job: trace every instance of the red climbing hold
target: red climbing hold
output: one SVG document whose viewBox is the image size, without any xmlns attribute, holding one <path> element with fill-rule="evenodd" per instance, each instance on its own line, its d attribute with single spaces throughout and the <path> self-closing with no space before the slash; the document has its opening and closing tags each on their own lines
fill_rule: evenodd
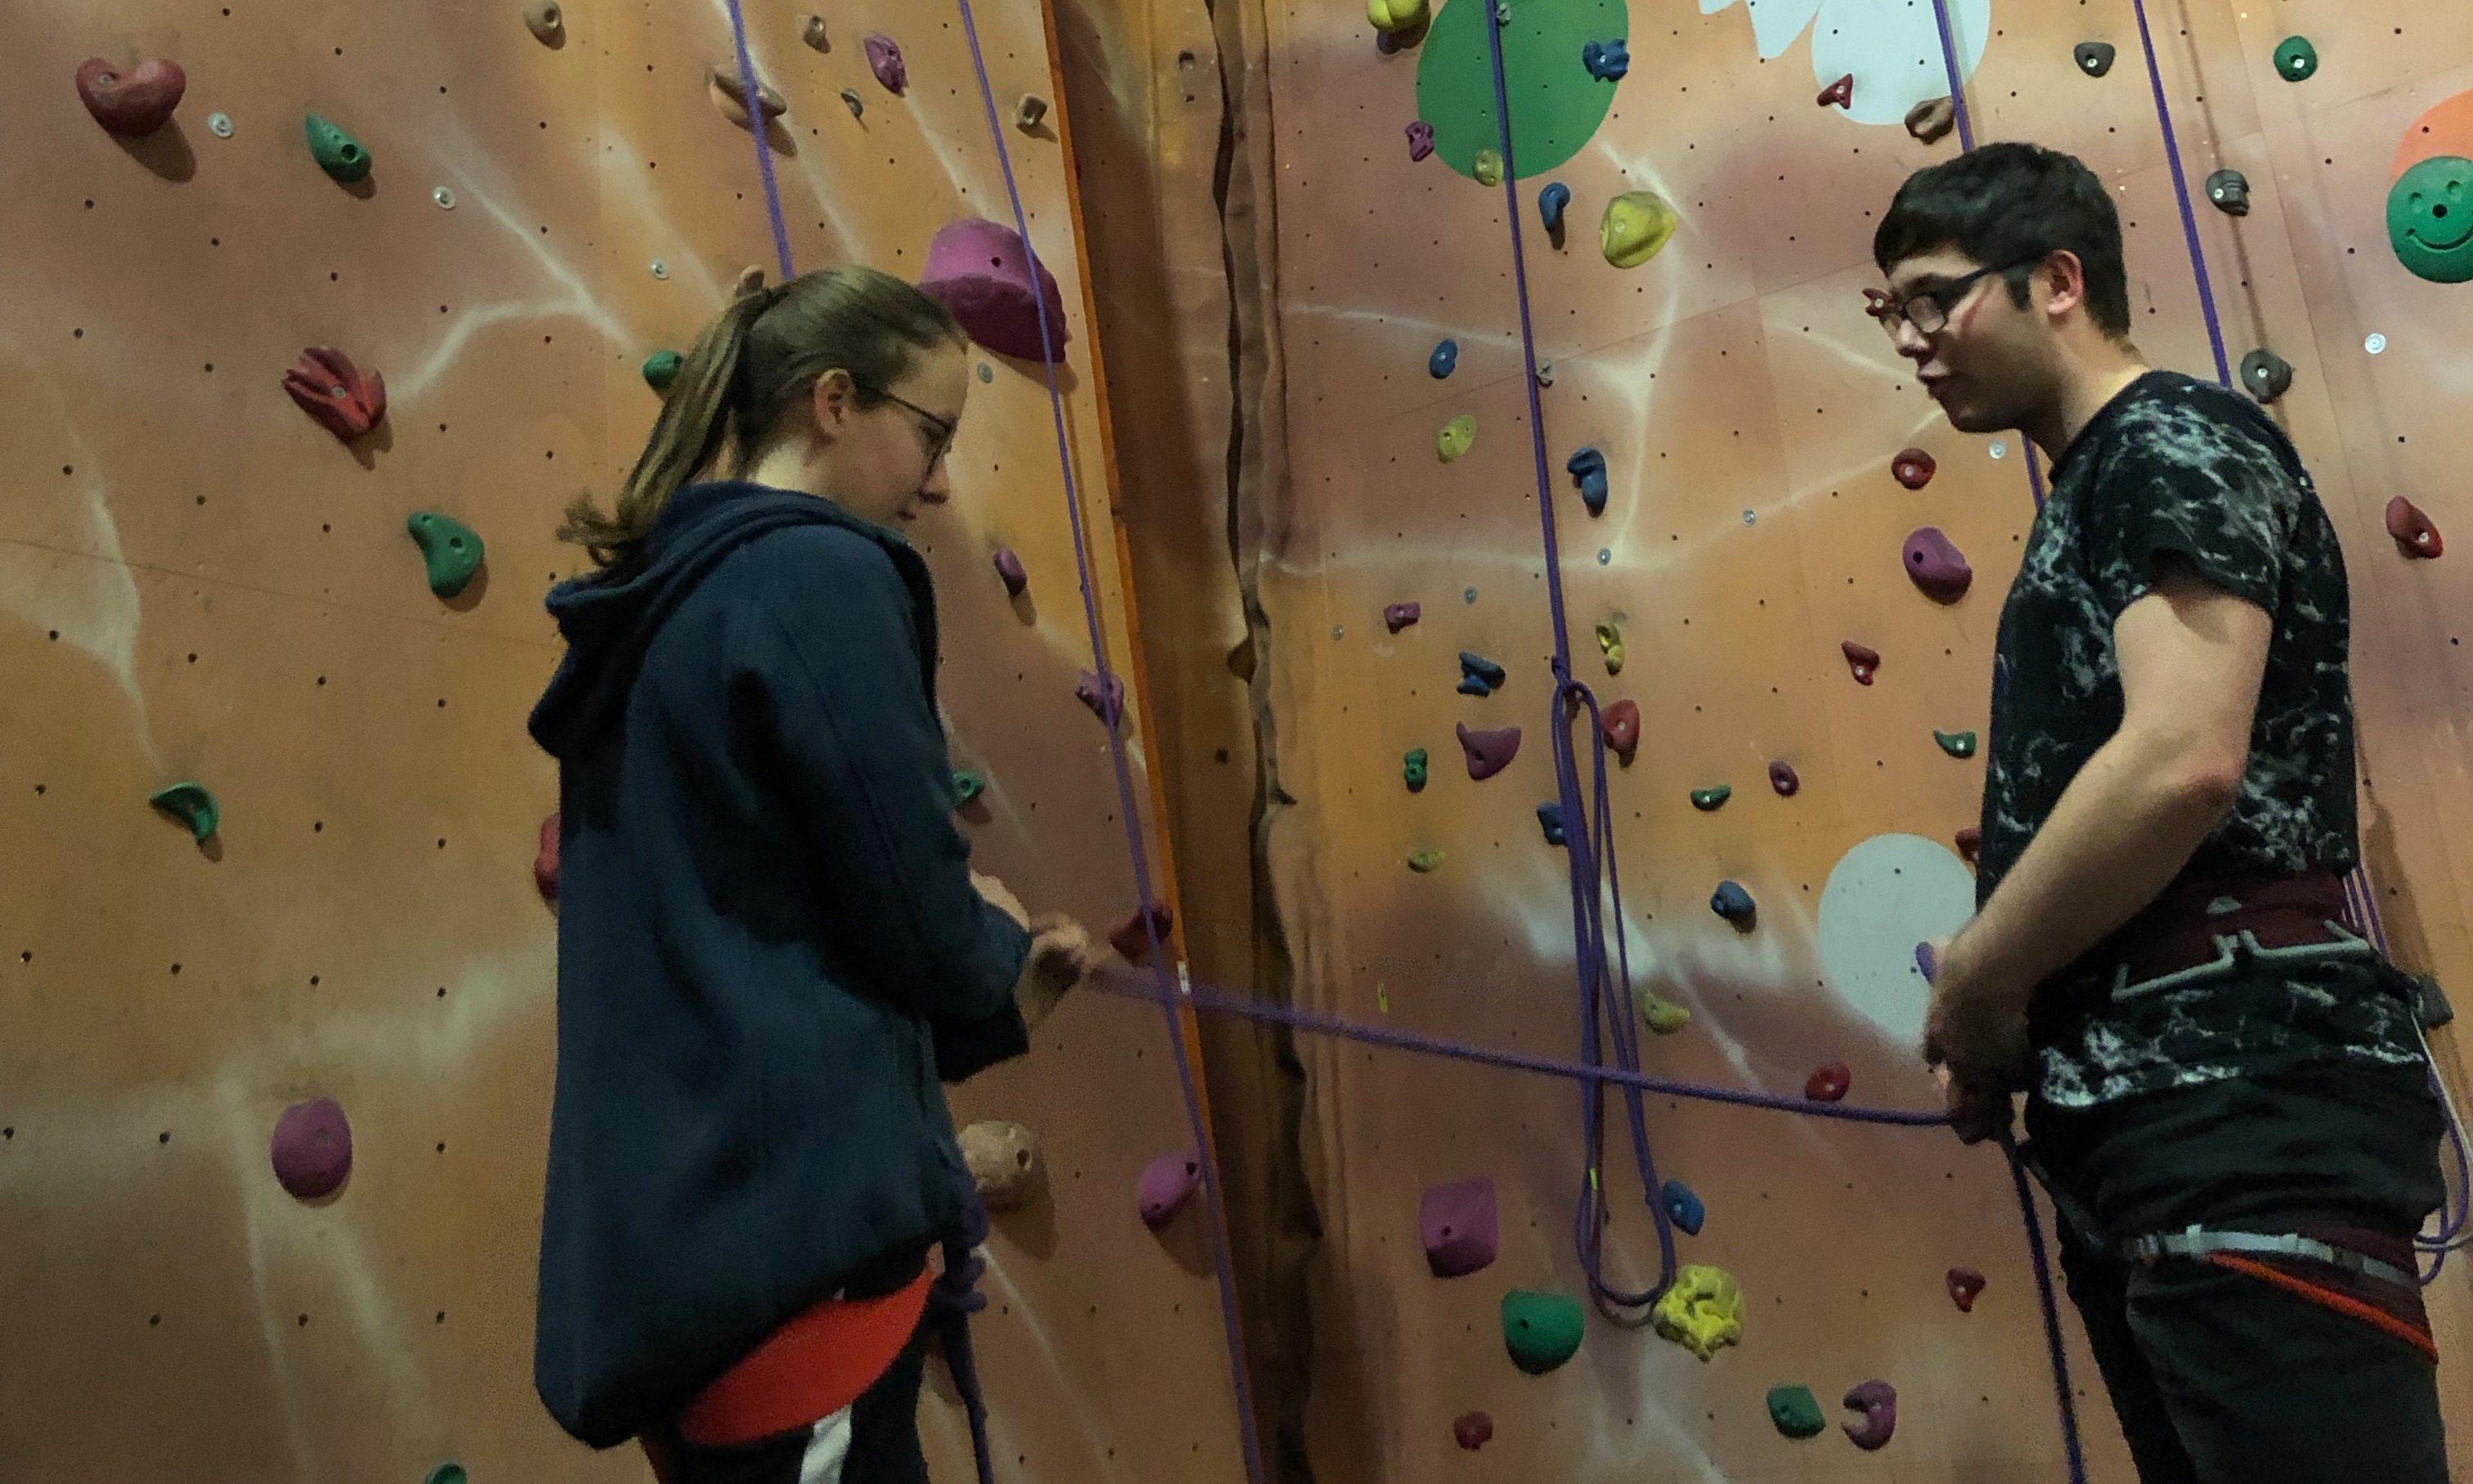
<svg viewBox="0 0 2473 1484">
<path fill-rule="evenodd" d="M 1117 953 L 1130 962 L 1141 962 L 1147 955 L 1154 938 L 1164 945 L 1167 945 L 1173 919 L 1171 910 L 1165 903 L 1153 902 L 1146 911 L 1138 906 L 1109 931 L 1109 942 Z"/>
<path fill-rule="evenodd" d="M 315 347 L 303 350 L 299 361 L 285 375 L 284 388 L 298 405 L 340 440 L 348 443 L 364 435 L 385 416 L 386 393 L 382 376 L 374 370 L 363 371 L 339 349 Z"/>
<path fill-rule="evenodd" d="M 327 1195 L 343 1184 L 351 1166 L 352 1147 L 349 1125 L 343 1109 L 333 1098 L 322 1097 L 292 1105 L 279 1116 L 273 1135 L 270 1156 L 276 1177 L 285 1190 L 300 1200 L 312 1200 Z"/>
<path fill-rule="evenodd" d="M 540 894 L 545 902 L 555 907 L 558 898 L 561 852 L 561 813 L 553 810 L 543 821 L 540 832 L 537 855 L 533 867 L 533 875 Z"/>
<path fill-rule="evenodd" d="M 161 59 L 149 60 L 132 68 L 118 68 L 102 57 L 85 60 L 74 75 L 78 91 L 88 111 L 107 132 L 117 137 L 140 137 L 154 132 L 169 120 L 185 91 L 185 72 L 177 62 Z"/>
<path fill-rule="evenodd" d="M 1954 842 L 1962 859 L 1969 865 L 1973 865 L 1979 856 L 1982 840 L 1982 832 L 1980 826 L 1970 826 L 1961 828 L 1955 833 Z"/>
<path fill-rule="evenodd" d="M 1809 1100 L 1834 1103 L 1843 1099 L 1851 1085 L 1851 1070 L 1843 1062 L 1834 1062 L 1814 1070 L 1806 1081 L 1805 1095 Z"/>
<path fill-rule="evenodd" d="M 1453 1421 L 1453 1437 L 1461 1448 L 1472 1451 L 1478 1449 L 1493 1437 L 1494 1427 L 1490 1415 L 1482 1411 L 1474 1411 L 1460 1415 Z"/>
<path fill-rule="evenodd" d="M 2410 558 L 2435 559 L 2443 554 L 2443 538 L 2428 516 L 2405 496 L 2397 495 L 2389 502 L 2385 512 L 2386 528 L 2404 555 Z"/>
<path fill-rule="evenodd" d="M 1937 527 L 1922 527 L 1911 533 L 1905 543 L 1903 555 L 1906 571 L 1920 591 L 1936 602 L 1949 605 L 1962 598 L 1971 586 L 1973 571 L 1961 553 Z"/>
<path fill-rule="evenodd" d="M 1919 448 L 1909 447 L 1897 454 L 1892 461 L 1891 471 L 1900 484 L 1910 491 L 1919 491 L 1929 483 L 1936 471 L 1936 462 L 1931 454 Z"/>
<path fill-rule="evenodd" d="M 1494 1182 L 1486 1176 L 1426 1188 L 1421 1199 L 1420 1219 L 1421 1239 L 1432 1273 L 1439 1278 L 1455 1278 L 1475 1273 L 1490 1265 L 1497 1256 L 1499 1233 L 1498 1206 Z"/>
<path fill-rule="evenodd" d="M 1635 701 L 1624 697 L 1600 709 L 1599 728 L 1607 745 L 1626 763 L 1630 760 L 1638 745 L 1641 726 L 1639 707 Z"/>
<path fill-rule="evenodd" d="M 1469 776 L 1474 780 L 1482 780 L 1500 772 L 1513 760 L 1519 749 L 1522 733 L 1519 727 L 1474 730 L 1461 722 L 1456 728 L 1457 737 L 1464 751 Z"/>
<path fill-rule="evenodd" d="M 1874 677 L 1882 661 L 1880 655 L 1868 647 L 1851 640 L 1841 641 L 1841 650 L 1857 682 L 1867 686 L 1874 682 Z"/>
<path fill-rule="evenodd" d="M 1865 297 L 1865 314 L 1876 319 L 1885 319 L 1889 312 L 1893 301 L 1890 296 L 1882 290 L 1867 287 L 1862 290 Z"/>
<path fill-rule="evenodd" d="M 993 564 L 1010 596 L 1020 596 L 1026 590 L 1027 583 L 1026 569 L 1018 555 L 1009 548 L 1000 548 L 993 555 Z"/>
<path fill-rule="evenodd" d="M 1855 80 L 1852 74 L 1848 74 L 1827 87 L 1818 94 L 1816 102 L 1821 107 L 1837 106 L 1842 108 L 1851 107 Z"/>
<path fill-rule="evenodd" d="M 985 219 L 970 218 L 948 225 L 933 237 L 919 286 L 947 306 L 972 339 L 994 352 L 1024 359 L 1054 362 L 1062 359 L 1068 337 L 1060 287 L 1044 262 L 1036 265 L 1035 287 L 1032 260 L 1021 237 L 1010 227 Z"/>
<path fill-rule="evenodd" d="M 1201 1161 L 1197 1151 L 1189 1149 L 1154 1159 L 1140 1177 L 1137 1188 L 1138 1210 L 1145 1225 L 1157 1232 L 1172 1220 L 1201 1184 Z"/>
<path fill-rule="evenodd" d="M 1986 1280 L 1981 1272 L 1965 1267 L 1953 1267 L 1947 1271 L 1946 1280 L 1948 1291 L 1953 1302 L 1961 1312 L 1971 1312 L 1974 1302 L 1985 1287 Z"/>
</svg>

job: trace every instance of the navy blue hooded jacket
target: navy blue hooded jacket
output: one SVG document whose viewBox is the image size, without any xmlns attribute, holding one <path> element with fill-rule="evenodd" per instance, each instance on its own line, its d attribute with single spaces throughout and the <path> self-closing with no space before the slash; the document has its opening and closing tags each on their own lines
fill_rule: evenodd
<svg viewBox="0 0 2473 1484">
<path fill-rule="evenodd" d="M 729 482 L 682 489 L 661 514 L 640 570 L 560 585 L 547 601 L 570 647 L 530 720 L 531 734 L 561 762 L 557 1068 L 538 1299 L 535 1384 L 552 1415 L 581 1441 L 607 1448 L 661 1423 L 773 1330 L 861 1273 L 959 1229 L 972 1197 L 939 1084 L 1027 1049 L 1012 993 L 1029 936 L 971 885 L 933 688 L 937 645 L 933 592 L 924 562 L 903 539 L 808 495 Z"/>
</svg>

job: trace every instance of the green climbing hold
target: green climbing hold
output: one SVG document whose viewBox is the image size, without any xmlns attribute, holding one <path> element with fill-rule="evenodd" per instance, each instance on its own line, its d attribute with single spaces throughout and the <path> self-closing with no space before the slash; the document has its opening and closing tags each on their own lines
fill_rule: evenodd
<svg viewBox="0 0 2473 1484">
<path fill-rule="evenodd" d="M 1421 792 L 1429 781 L 1429 755 L 1427 749 L 1420 747 L 1407 751 L 1404 755 L 1404 780 L 1407 789 L 1412 793 Z"/>
<path fill-rule="evenodd" d="M 219 806 L 212 793 L 203 785 L 193 781 L 184 781 L 172 784 L 150 796 L 149 804 L 188 827 L 196 840 L 202 844 L 215 833 L 219 825 Z"/>
<path fill-rule="evenodd" d="M 1730 785 L 1721 784 L 1717 786 L 1691 791 L 1691 800 L 1694 807 L 1704 812 L 1713 812 L 1730 801 L 1732 791 Z"/>
<path fill-rule="evenodd" d="M 643 378 L 657 393 L 666 393 L 676 379 L 683 363 L 683 358 L 679 352 L 669 349 L 660 349 L 647 357 L 641 368 Z"/>
<path fill-rule="evenodd" d="M 2296 35 L 2288 37 L 2277 46 L 2274 55 L 2275 69 L 2288 81 L 2296 82 L 2307 80 L 2317 70 L 2318 59 L 2314 46 L 2304 37 Z"/>
<path fill-rule="evenodd" d="M 1826 1420 L 1815 1396 L 1807 1385 L 1779 1385 L 1771 1388 L 1766 1395 L 1767 1413 L 1780 1433 L 1791 1439 L 1808 1439 L 1826 1429 Z"/>
<path fill-rule="evenodd" d="M 1405 860 L 1410 870 L 1419 874 L 1430 874 L 1443 863 L 1445 856 L 1443 850 L 1431 849 L 1421 849 L 1410 852 Z"/>
<path fill-rule="evenodd" d="M 2420 279 L 2448 284 L 2473 281 L 2473 159 L 2443 154 L 2419 160 L 2397 179 L 2387 201 L 2387 221 L 2392 248 L 2402 265 Z"/>
<path fill-rule="evenodd" d="M 1455 462 L 1469 451 L 1473 443 L 1476 431 L 1476 420 L 1473 415 L 1461 414 L 1452 419 L 1437 435 L 1437 454 L 1441 462 L 1448 463 Z"/>
<path fill-rule="evenodd" d="M 986 788 L 986 781 L 981 776 L 967 770 L 955 770 L 952 775 L 951 785 L 956 807 L 966 805 L 979 798 Z"/>
<path fill-rule="evenodd" d="M 407 518 L 406 527 L 423 554 L 429 588 L 441 598 L 452 599 L 463 590 L 483 562 L 484 548 L 481 538 L 468 527 L 451 517 L 436 512 L 418 512 Z"/>
<path fill-rule="evenodd" d="M 1543 1375 L 1557 1368 L 1577 1352 L 1583 1334 L 1583 1309 L 1576 1300 L 1566 1294 L 1516 1289 L 1506 1292 L 1500 1306 L 1505 1345 L 1513 1362 L 1529 1375 Z"/>
<path fill-rule="evenodd" d="M 1490 149 L 1481 149 L 1477 153 L 1472 163 L 1472 176 L 1478 184 L 1491 187 L 1501 183 L 1502 176 L 1502 160 L 1498 153 Z"/>
<path fill-rule="evenodd" d="M 468 1484 L 468 1476 L 465 1468 L 458 1463 L 446 1462 L 434 1467 L 425 1477 L 424 1484 Z"/>
<path fill-rule="evenodd" d="M 370 174 L 372 162 L 369 151 L 344 130 L 313 112 L 305 117 L 305 131 L 309 149 L 322 169 L 337 182 L 348 184 L 362 180 Z"/>
<path fill-rule="evenodd" d="M 1974 755 L 1978 747 L 1978 734 L 1974 731 L 1944 732 L 1934 730 L 1934 740 L 1946 754 L 1955 758 L 1968 758 Z"/>
</svg>

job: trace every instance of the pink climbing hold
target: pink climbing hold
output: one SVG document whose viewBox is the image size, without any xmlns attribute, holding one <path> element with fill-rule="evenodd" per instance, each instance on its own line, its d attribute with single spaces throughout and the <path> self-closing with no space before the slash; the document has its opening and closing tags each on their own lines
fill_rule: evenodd
<svg viewBox="0 0 2473 1484">
<path fill-rule="evenodd" d="M 1422 604 L 1415 602 L 1388 604 L 1383 610 L 1383 617 L 1387 630 L 1395 634 L 1407 627 L 1417 624 L 1422 616 Z"/>
<path fill-rule="evenodd" d="M 998 354 L 1052 363 L 1062 358 L 1068 337 L 1059 283 L 1044 263 L 1037 265 L 1035 287 L 1031 257 L 1020 236 L 1010 227 L 984 219 L 969 218 L 948 225 L 933 237 L 919 287 L 945 304 L 974 341 Z M 1043 308 L 1045 335 L 1042 337 Z"/>
<path fill-rule="evenodd" d="M 2402 553 L 2409 558 L 2436 559 L 2443 553 L 2443 538 L 2428 516 L 2405 496 L 2398 495 L 2390 499 L 2385 510 L 2385 527 Z"/>
<path fill-rule="evenodd" d="M 168 122 L 183 95 L 186 82 L 183 69 L 176 62 L 163 59 L 149 60 L 130 68 L 117 67 L 102 57 L 93 57 L 82 63 L 75 74 L 76 88 L 88 111 L 105 131 L 116 137 L 134 138 L 153 133 Z"/>
<path fill-rule="evenodd" d="M 1020 596 L 1026 590 L 1027 581 L 1026 570 L 1019 556 L 1009 547 L 996 549 L 993 556 L 993 564 L 1010 596 Z"/>
<path fill-rule="evenodd" d="M 1919 448 L 1909 447 L 1903 450 L 1893 458 L 1891 467 L 1892 476 L 1909 491 L 1919 491 L 1929 484 L 1936 471 L 1936 462 L 1931 454 Z"/>
<path fill-rule="evenodd" d="M 271 1143 L 271 1161 L 277 1181 L 288 1193 L 300 1200 L 311 1200 L 325 1196 L 342 1185 L 350 1170 L 352 1146 L 349 1125 L 342 1107 L 332 1098 L 322 1097 L 291 1105 L 277 1119 Z"/>
<path fill-rule="evenodd" d="M 1482 1411 L 1473 1411 L 1461 1415 L 1453 1421 L 1453 1439 L 1462 1449 L 1473 1451 L 1477 1450 L 1493 1437 L 1494 1425 L 1490 1415 Z"/>
<path fill-rule="evenodd" d="M 1946 1274 L 1947 1288 L 1952 1301 L 1960 1311 L 1971 1313 L 1974 1303 L 1985 1287 L 1986 1278 L 1979 1271 L 1963 1267 L 1952 1267 Z"/>
<path fill-rule="evenodd" d="M 284 388 L 298 405 L 341 441 L 349 442 L 368 433 L 384 416 L 387 403 L 383 377 L 374 370 L 363 371 L 339 349 L 315 347 L 304 349 L 295 366 L 285 374 Z"/>
<path fill-rule="evenodd" d="M 863 51 L 871 70 L 878 82 L 890 91 L 898 95 L 904 91 L 907 83 L 906 64 L 899 44 L 888 36 L 876 34 L 863 38 Z"/>
<path fill-rule="evenodd" d="M 1117 953 L 1128 961 L 1139 963 L 1146 957 L 1154 939 L 1164 945 L 1169 944 L 1169 935 L 1173 921 L 1172 911 L 1165 903 L 1154 901 L 1146 909 L 1138 906 L 1110 929 L 1109 942 Z"/>
<path fill-rule="evenodd" d="M 1799 777 L 1791 765 L 1782 760 L 1770 762 L 1768 769 L 1769 780 L 1774 791 L 1781 797 L 1793 797 L 1799 790 Z"/>
<path fill-rule="evenodd" d="M 1820 107 L 1836 106 L 1842 108 L 1851 108 L 1855 80 L 1851 73 L 1832 84 L 1818 94 L 1816 102 Z"/>
<path fill-rule="evenodd" d="M 1934 601 L 1947 605 L 1960 600 L 1971 586 L 1973 572 L 1962 554 L 1937 527 L 1925 527 L 1911 533 L 1905 543 L 1903 555 L 1906 570 L 1917 588 Z"/>
<path fill-rule="evenodd" d="M 1108 727 L 1115 728 L 1121 718 L 1124 695 L 1122 679 L 1112 672 L 1103 676 L 1097 672 L 1086 670 L 1082 672 L 1075 688 L 1076 698 Z"/>
<path fill-rule="evenodd" d="M 1411 162 L 1421 162 L 1431 156 L 1435 150 L 1433 126 L 1423 120 L 1413 122 L 1406 127 L 1406 135 Z"/>
<path fill-rule="evenodd" d="M 1808 1077 L 1804 1091 L 1808 1100 L 1833 1103 L 1842 1100 L 1851 1087 L 1851 1069 L 1842 1062 L 1834 1062 L 1816 1069 Z"/>
<path fill-rule="evenodd" d="M 1897 1400 L 1895 1389 L 1886 1381 L 1872 1379 L 1859 1383 L 1845 1394 L 1841 1404 L 1863 1413 L 1861 1420 L 1848 1420 L 1841 1424 L 1846 1434 L 1857 1447 L 1867 1451 L 1877 1450 L 1886 1446 L 1896 1429 Z"/>
<path fill-rule="evenodd" d="M 540 830 L 538 850 L 532 870 L 537 888 L 543 900 L 554 907 L 558 901 L 561 850 L 561 813 L 553 810 L 543 821 Z"/>
<path fill-rule="evenodd" d="M 1183 1209 L 1200 1184 L 1201 1166 L 1199 1152 L 1191 1149 L 1160 1157 L 1149 1163 L 1139 1178 L 1137 1191 L 1138 1209 L 1144 1224 L 1155 1232 L 1164 1227 Z"/>
<path fill-rule="evenodd" d="M 1867 686 L 1873 684 L 1875 675 L 1882 662 L 1881 656 L 1874 650 L 1851 640 L 1841 641 L 1841 649 L 1856 682 Z"/>
<path fill-rule="evenodd" d="M 1954 837 L 1954 843 L 1962 859 L 1969 865 L 1975 864 L 1979 856 L 1982 841 L 1982 831 L 1979 826 L 1971 826 L 1958 828 Z"/>
<path fill-rule="evenodd" d="M 1420 1214 L 1421 1238 L 1431 1272 L 1438 1278 L 1454 1278 L 1476 1273 L 1490 1265 L 1497 1256 L 1499 1233 L 1498 1209 L 1495 1184 L 1487 1176 L 1426 1188 L 1422 1196 Z"/>
<path fill-rule="evenodd" d="M 1457 736 L 1465 754 L 1468 773 L 1472 780 L 1482 780 L 1499 773 L 1514 759 L 1520 747 L 1522 732 L 1519 727 L 1474 730 L 1461 722 L 1456 729 Z"/>
<path fill-rule="evenodd" d="M 1607 744 L 1626 764 L 1633 755 L 1640 738 L 1641 722 L 1638 705 L 1634 700 L 1625 697 L 1606 706 L 1599 712 L 1599 730 Z"/>
</svg>

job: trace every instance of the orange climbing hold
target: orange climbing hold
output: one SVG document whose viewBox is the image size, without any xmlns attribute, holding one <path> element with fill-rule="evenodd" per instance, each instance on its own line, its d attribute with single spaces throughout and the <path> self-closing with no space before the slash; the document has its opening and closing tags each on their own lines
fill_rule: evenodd
<svg viewBox="0 0 2473 1484">
<path fill-rule="evenodd" d="M 2385 527 L 2405 557 L 2421 559 L 2435 559 L 2442 555 L 2444 547 L 2442 536 L 2428 516 L 2405 496 L 2397 495 L 2389 502 L 2385 512 Z"/>
</svg>

